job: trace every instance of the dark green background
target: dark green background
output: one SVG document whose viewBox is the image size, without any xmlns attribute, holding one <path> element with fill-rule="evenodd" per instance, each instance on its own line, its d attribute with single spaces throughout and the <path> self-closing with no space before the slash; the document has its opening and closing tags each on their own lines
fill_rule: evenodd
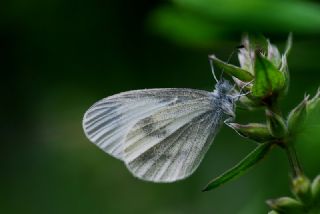
<svg viewBox="0 0 320 214">
<path fill-rule="evenodd" d="M 212 90 L 215 84 L 210 71 L 207 55 L 213 53 L 223 60 L 227 59 L 235 46 L 239 45 L 242 32 L 262 33 L 283 49 L 288 32 L 292 31 L 294 36 L 293 48 L 288 60 L 291 73 L 290 92 L 282 104 L 286 113 L 302 99 L 305 93 L 314 94 L 320 82 L 320 6 L 317 2 L 292 0 L 283 1 L 223 0 L 177 0 L 173 2 L 160 1 L 56 0 L 41 1 L 37 0 L 13 0 L 1 2 L 0 15 L 1 120 L 2 144 L 0 160 L 0 213 L 8 214 L 69 213 L 149 213 L 162 214 L 203 213 L 232 213 L 247 214 L 266 213 L 268 209 L 264 200 L 290 194 L 287 161 L 284 153 L 276 148 L 265 160 L 243 177 L 205 194 L 200 191 L 208 181 L 236 163 L 255 147 L 254 143 L 240 137 L 228 128 L 224 127 L 199 168 L 189 179 L 171 184 L 152 184 L 135 179 L 121 162 L 105 154 L 85 138 L 81 125 L 83 113 L 96 101 L 112 94 L 133 89 L 165 87 L 185 87 Z M 306 134 L 301 136 L 297 143 L 298 153 L 307 174 L 312 178 L 320 172 L 320 130 L 314 123 Z M 263 122 L 262 112 L 252 113 L 239 110 L 237 116 L 239 122 Z M 231 61 L 237 63 L 235 56 Z"/>
</svg>

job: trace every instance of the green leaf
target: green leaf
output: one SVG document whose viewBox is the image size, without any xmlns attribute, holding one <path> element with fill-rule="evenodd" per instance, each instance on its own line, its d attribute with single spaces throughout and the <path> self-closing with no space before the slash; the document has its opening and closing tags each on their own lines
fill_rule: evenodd
<svg viewBox="0 0 320 214">
<path fill-rule="evenodd" d="M 211 55 L 210 54 L 209 59 L 212 60 L 213 64 L 221 69 L 223 69 L 223 71 L 231 76 L 233 76 L 240 80 L 244 81 L 245 82 L 249 82 L 253 80 L 253 76 L 250 72 L 233 65 L 226 63 L 217 58 L 215 55 Z"/>
<path fill-rule="evenodd" d="M 278 93 L 279 92 L 284 88 L 285 84 L 285 78 L 284 74 L 277 69 L 276 68 L 272 63 L 260 54 L 256 54 L 255 67 L 255 80 L 252 89 L 252 94 L 254 97 L 261 98 L 265 98 L 273 95 Z"/>
<path fill-rule="evenodd" d="M 207 186 L 202 190 L 204 191 L 208 191 L 217 187 L 240 176 L 242 175 L 248 170 L 256 164 L 258 163 L 258 161 L 262 160 L 270 150 L 273 144 L 269 143 L 263 143 L 255 148 L 255 149 L 236 165 L 218 177 L 209 182 Z"/>
</svg>

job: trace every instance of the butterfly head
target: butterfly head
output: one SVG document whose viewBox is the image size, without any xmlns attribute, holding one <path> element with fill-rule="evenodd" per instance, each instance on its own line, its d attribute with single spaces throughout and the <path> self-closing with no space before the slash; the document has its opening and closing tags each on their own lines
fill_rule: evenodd
<svg viewBox="0 0 320 214">
<path fill-rule="evenodd" d="M 227 80 L 223 79 L 219 81 L 216 86 L 216 90 L 219 98 L 221 102 L 221 107 L 225 114 L 232 117 L 233 119 L 235 116 L 235 101 L 236 101 L 235 97 L 235 93 L 234 86 Z"/>
<path fill-rule="evenodd" d="M 223 94 L 228 95 L 226 94 L 231 94 L 234 88 L 228 80 L 223 79 L 219 81 L 216 86 L 216 90 L 217 90 L 219 94 Z"/>
</svg>

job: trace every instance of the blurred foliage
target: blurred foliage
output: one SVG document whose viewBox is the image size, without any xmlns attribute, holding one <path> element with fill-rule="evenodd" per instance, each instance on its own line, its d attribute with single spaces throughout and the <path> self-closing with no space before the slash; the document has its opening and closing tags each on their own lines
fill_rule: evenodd
<svg viewBox="0 0 320 214">
<path fill-rule="evenodd" d="M 276 150 L 256 168 L 240 179 L 208 193 L 202 193 L 201 189 L 210 177 L 214 177 L 233 165 L 255 147 L 226 127 L 219 134 L 202 164 L 193 176 L 181 182 L 162 185 L 142 182 L 132 177 L 123 164 L 104 154 L 85 138 L 81 126 L 82 115 L 93 102 L 112 94 L 131 89 L 165 87 L 185 87 L 212 90 L 214 85 L 207 58 L 212 53 L 225 61 L 238 43 L 243 31 L 265 33 L 273 42 L 283 47 L 289 31 L 293 31 L 294 39 L 292 50 L 288 60 L 291 78 L 291 84 L 287 100 L 283 100 L 283 111 L 287 112 L 300 102 L 305 92 L 314 94 L 319 86 L 319 56 L 320 52 L 319 29 L 320 5 L 315 1 L 219 0 L 181 0 L 173 2 L 153 1 L 100 1 L 68 0 L 32 1 L 11 0 L 2 2 L 0 17 L 0 63 L 2 74 L 2 122 L 1 176 L 0 213 L 93 213 L 154 213 L 158 214 L 183 213 L 266 213 L 268 209 L 264 203 L 265 199 L 289 194 L 286 157 Z M 309 123 L 309 127 L 297 140 L 297 150 L 307 175 L 314 178 L 319 172 L 320 148 L 319 115 L 315 115 Z M 239 109 L 237 121 L 245 122 L 262 120 L 259 113 L 245 114 Z"/>
<path fill-rule="evenodd" d="M 160 7 L 151 18 L 153 26 L 161 33 L 174 41 L 196 46 L 206 44 L 211 45 L 214 40 L 218 40 L 225 39 L 228 35 L 246 31 L 251 32 L 286 33 L 292 31 L 296 34 L 309 34 L 320 33 L 320 5 L 309 1 L 287 0 L 278 1 L 276 0 L 181 0 L 173 0 L 174 4 L 164 7 Z"/>
</svg>

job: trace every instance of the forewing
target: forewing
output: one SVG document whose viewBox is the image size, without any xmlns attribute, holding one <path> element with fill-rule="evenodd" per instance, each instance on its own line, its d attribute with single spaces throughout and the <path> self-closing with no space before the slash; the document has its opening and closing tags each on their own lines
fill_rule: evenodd
<svg viewBox="0 0 320 214">
<path fill-rule="evenodd" d="M 200 163 L 211 144 L 216 133 L 222 123 L 222 110 L 213 106 L 212 97 L 209 95 L 195 103 L 189 100 L 177 105 L 169 106 L 137 122 L 129 131 L 124 142 L 124 153 L 123 158 L 129 170 L 137 177 L 144 180 L 156 182 L 172 182 L 186 178 L 193 173 Z"/>
<path fill-rule="evenodd" d="M 138 90 L 126 92 L 114 95 L 101 100 L 94 104 L 85 114 L 83 120 L 83 128 L 86 135 L 91 141 L 107 153 L 119 159 L 123 160 L 124 142 L 125 138 L 133 126 L 136 123 L 160 111 L 167 109 L 168 106 L 181 106 L 181 104 L 186 103 L 192 104 L 204 100 L 208 100 L 208 96 L 209 92 L 190 89 L 150 89 L 146 90 Z"/>
</svg>

